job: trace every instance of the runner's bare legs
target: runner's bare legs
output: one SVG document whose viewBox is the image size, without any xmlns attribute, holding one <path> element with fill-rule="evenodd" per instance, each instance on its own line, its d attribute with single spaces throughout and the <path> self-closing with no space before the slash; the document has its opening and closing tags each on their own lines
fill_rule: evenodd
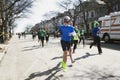
<svg viewBox="0 0 120 80">
<path fill-rule="evenodd" d="M 67 51 L 64 51 L 63 56 L 63 60 L 66 64 L 67 60 Z"/>
<path fill-rule="evenodd" d="M 72 56 L 72 48 L 69 49 L 69 54 L 71 61 L 71 63 L 74 63 Z"/>
</svg>

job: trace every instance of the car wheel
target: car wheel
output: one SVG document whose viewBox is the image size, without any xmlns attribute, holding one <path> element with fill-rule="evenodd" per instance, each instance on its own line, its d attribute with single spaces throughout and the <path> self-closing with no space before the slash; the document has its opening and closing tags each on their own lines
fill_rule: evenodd
<svg viewBox="0 0 120 80">
<path fill-rule="evenodd" d="M 104 38 L 103 38 L 105 43 L 107 43 L 111 40 L 110 39 L 109 35 L 105 35 Z"/>
</svg>

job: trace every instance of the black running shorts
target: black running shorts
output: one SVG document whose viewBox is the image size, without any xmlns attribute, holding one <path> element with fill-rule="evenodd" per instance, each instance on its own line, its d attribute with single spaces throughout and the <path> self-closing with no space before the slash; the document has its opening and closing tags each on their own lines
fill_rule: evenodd
<svg viewBox="0 0 120 80">
<path fill-rule="evenodd" d="M 64 51 L 69 50 L 71 46 L 71 42 L 67 41 L 62 41 L 61 39 L 61 44 L 63 52 Z"/>
</svg>

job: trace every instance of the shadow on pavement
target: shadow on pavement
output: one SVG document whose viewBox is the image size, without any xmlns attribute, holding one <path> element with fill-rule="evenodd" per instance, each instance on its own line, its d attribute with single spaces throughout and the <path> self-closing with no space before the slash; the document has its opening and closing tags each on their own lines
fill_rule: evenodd
<svg viewBox="0 0 120 80">
<path fill-rule="evenodd" d="M 55 57 L 50 60 L 60 59 L 58 58 L 63 58 L 63 56 L 59 56 L 61 57 Z"/>
<path fill-rule="evenodd" d="M 27 51 L 36 49 L 40 48 L 39 44 L 38 46 L 33 45 L 35 46 L 32 46 L 24 47 L 22 51 Z"/>
<path fill-rule="evenodd" d="M 60 61 L 57 65 L 57 66 L 56 66 L 51 69 L 47 70 L 43 72 L 37 72 L 30 74 L 28 78 L 24 80 L 31 80 L 36 77 L 44 76 L 45 75 L 50 75 L 45 79 L 43 80 L 51 80 L 52 77 L 53 79 L 53 77 L 57 79 L 57 78 L 59 78 L 54 75 L 59 72 L 60 70 L 61 72 L 61 68 L 59 67 L 60 65 Z M 59 75 L 59 77 L 60 77 L 60 76 Z"/>
<path fill-rule="evenodd" d="M 102 48 L 106 48 L 116 50 L 120 51 L 120 41 L 115 41 L 107 43 L 104 43 L 102 40 L 101 42 L 101 46 Z M 86 42 L 86 45 L 90 45 L 92 42 L 92 40 L 90 40 Z M 96 45 L 95 44 L 95 46 L 96 46 Z"/>
<path fill-rule="evenodd" d="M 21 40 L 20 43 L 29 42 L 33 42 L 33 40 L 29 40 L 25 39 L 27 40 Z"/>
<path fill-rule="evenodd" d="M 80 57 L 74 59 L 74 60 L 78 60 L 88 58 L 88 57 L 97 55 L 99 54 L 90 54 L 88 51 L 86 54 Z"/>
<path fill-rule="evenodd" d="M 63 56 L 58 56 L 60 57 L 55 57 L 50 60 L 53 60 L 63 58 Z M 69 55 L 70 54 L 66 55 L 69 56 Z"/>
<path fill-rule="evenodd" d="M 88 52 L 86 52 L 86 54 L 80 57 L 74 59 L 74 60 L 78 60 L 87 58 L 91 56 L 100 55 L 98 54 L 91 54 Z M 60 57 L 55 57 L 50 60 L 52 60 L 59 59 L 63 57 L 64 56 L 58 56 Z M 68 54 L 67 56 L 69 56 Z"/>
<path fill-rule="evenodd" d="M 102 43 L 101 46 L 105 48 L 116 50 L 120 51 L 120 41 L 115 41 L 117 42 L 106 43 Z"/>
<path fill-rule="evenodd" d="M 84 79 L 85 80 L 85 79 L 90 80 L 120 80 L 120 76 L 116 75 L 115 75 L 113 71 L 112 72 L 107 69 L 109 68 L 101 69 L 103 70 L 96 69 L 93 65 L 91 68 L 90 67 L 88 71 L 83 71 L 83 74 L 72 76 L 75 77 L 76 77 L 82 80 Z"/>
</svg>

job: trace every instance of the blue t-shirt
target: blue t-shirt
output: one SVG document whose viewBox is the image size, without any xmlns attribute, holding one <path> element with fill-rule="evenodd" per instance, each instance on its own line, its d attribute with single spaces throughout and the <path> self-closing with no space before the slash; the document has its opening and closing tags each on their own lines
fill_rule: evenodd
<svg viewBox="0 0 120 80">
<path fill-rule="evenodd" d="M 69 26 L 62 25 L 59 27 L 59 31 L 61 32 L 61 40 L 64 41 L 71 41 L 71 38 L 70 33 L 74 32 L 74 30 L 73 26 L 67 25 Z"/>
<path fill-rule="evenodd" d="M 99 27 L 95 27 L 92 32 L 93 36 L 96 37 L 97 37 L 99 33 L 97 32 L 101 30 L 100 29 Z"/>
</svg>

